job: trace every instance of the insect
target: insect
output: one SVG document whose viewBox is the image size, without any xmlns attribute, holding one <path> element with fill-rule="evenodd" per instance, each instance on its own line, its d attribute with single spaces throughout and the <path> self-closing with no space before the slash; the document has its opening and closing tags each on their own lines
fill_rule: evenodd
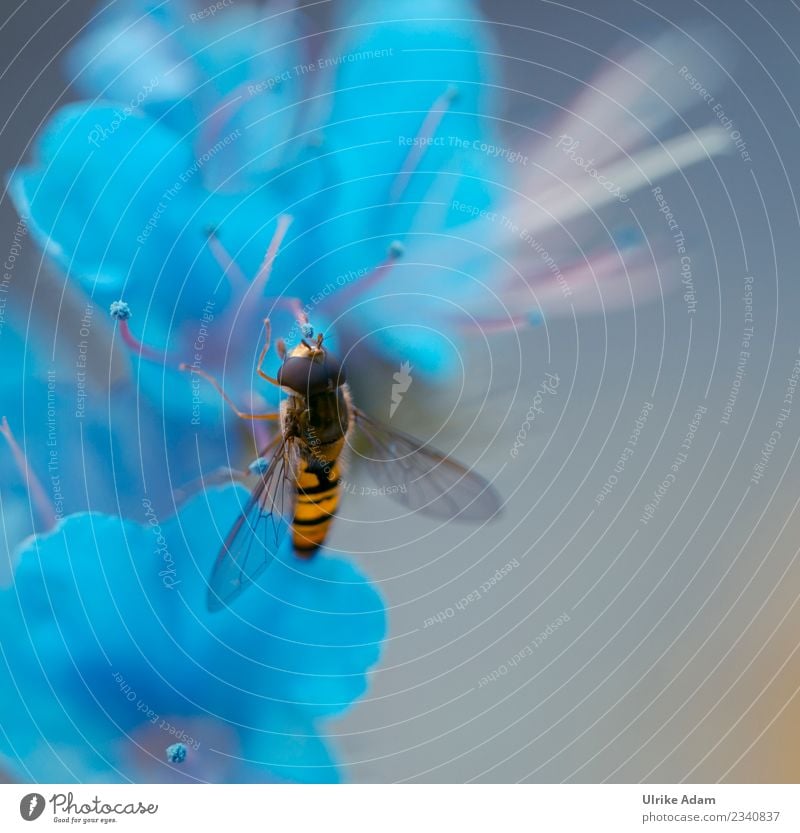
<svg viewBox="0 0 800 833">
<path fill-rule="evenodd" d="M 410 436 L 376 422 L 353 404 L 345 373 L 339 361 L 324 347 L 324 336 L 306 327 L 307 336 L 288 352 L 282 340 L 276 346 L 282 363 L 275 379 L 261 370 L 270 344 L 269 320 L 265 321 L 268 335 L 257 365 L 257 375 L 287 392 L 277 414 L 245 414 L 236 408 L 213 377 L 183 364 L 182 369 L 198 373 L 212 383 L 241 418 L 275 420 L 280 429 L 249 468 L 256 481 L 248 501 L 221 546 L 211 574 L 207 599 L 209 610 L 221 610 L 252 584 L 270 564 L 289 533 L 296 556 L 309 559 L 323 545 L 342 498 L 342 459 L 356 431 L 366 442 L 365 463 L 382 491 L 401 501 L 408 509 L 446 520 L 460 519 L 478 522 L 492 518 L 501 508 L 496 491 L 480 476 Z"/>
</svg>

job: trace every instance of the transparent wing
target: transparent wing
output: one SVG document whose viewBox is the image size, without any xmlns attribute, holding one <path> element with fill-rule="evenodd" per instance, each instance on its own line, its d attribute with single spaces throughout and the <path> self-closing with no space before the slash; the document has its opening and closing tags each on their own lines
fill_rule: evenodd
<svg viewBox="0 0 800 833">
<path fill-rule="evenodd" d="M 297 458 L 293 444 L 282 437 L 277 437 L 264 451 L 262 459 L 274 448 L 273 455 L 262 471 L 256 474 L 257 480 L 245 507 L 228 534 L 219 552 L 210 577 L 207 599 L 208 610 L 217 611 L 228 605 L 271 564 L 289 529 L 294 504 Z"/>
<path fill-rule="evenodd" d="M 445 520 L 457 519 L 478 522 L 488 520 L 497 514 L 501 508 L 500 496 L 484 478 L 432 448 L 424 445 L 409 435 L 396 431 L 376 422 L 358 409 L 353 409 L 355 423 L 370 446 L 362 459 L 381 490 L 412 510 Z"/>
</svg>

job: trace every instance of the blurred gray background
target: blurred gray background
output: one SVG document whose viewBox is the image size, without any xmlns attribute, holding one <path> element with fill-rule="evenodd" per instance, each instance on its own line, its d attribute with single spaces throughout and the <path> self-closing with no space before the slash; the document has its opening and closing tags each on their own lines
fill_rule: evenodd
<svg viewBox="0 0 800 833">
<path fill-rule="evenodd" d="M 502 520 L 485 529 L 392 521 L 394 508 L 380 500 L 351 500 L 332 543 L 348 552 L 375 549 L 361 521 L 387 517 L 380 531 L 388 551 L 359 558 L 361 567 L 378 583 L 389 607 L 390 637 L 365 699 L 328 730 L 352 781 L 796 781 L 800 775 L 800 656 L 798 533 L 800 398 L 794 401 L 759 483 L 750 479 L 776 423 L 800 345 L 797 320 L 800 229 L 794 184 L 800 182 L 798 54 L 800 50 L 800 9 L 792 2 L 604 0 L 565 3 L 503 0 L 484 4 L 507 88 L 505 135 L 509 146 L 523 148 L 530 128 L 547 126 L 554 102 L 569 103 L 608 55 L 677 27 L 694 33 L 724 69 L 714 94 L 746 142 L 749 161 L 736 151 L 663 183 L 664 193 L 686 236 L 698 305 L 691 316 L 679 290 L 652 304 L 573 320 L 567 316 L 519 335 L 525 358 L 519 390 L 495 375 L 485 407 L 486 357 L 476 350 L 466 390 L 412 388 L 397 421 L 418 435 L 439 432 L 437 440 L 493 477 L 508 503 Z M 29 143 L 53 109 L 73 98 L 61 71 L 60 54 L 96 6 L 91 0 L 70 0 L 60 5 L 26 3 L 4 12 L 0 40 L 4 60 L 2 170 L 8 170 L 25 158 Z M 670 241 L 653 196 L 646 192 L 603 214 L 611 222 L 628 223 L 632 212 L 650 239 Z M 743 332 L 745 276 L 752 276 L 754 336 L 738 396 L 727 423 L 721 420 L 736 375 Z M 516 460 L 508 454 L 546 370 L 560 375 L 558 392 L 548 396 Z M 647 524 L 640 522 L 644 509 L 669 473 L 699 405 L 706 408 L 684 461 Z M 594 500 L 613 471 L 644 406 L 653 404 L 635 450 L 603 502 Z M 0 207 L 0 247 L 9 246 L 17 219 L 7 201 Z M 716 123 L 701 99 L 684 117 L 693 128 Z M 377 380 L 376 401 L 390 401 L 391 372 Z M 689 47 L 697 78 L 710 66 L 697 47 Z M 335 0 L 312 11 L 322 29 L 334 11 Z M 517 343 L 514 335 L 493 340 L 494 359 Z M 26 269 L 38 269 L 38 253 L 25 249 Z M 456 403 L 459 417 L 440 424 Z"/>
</svg>

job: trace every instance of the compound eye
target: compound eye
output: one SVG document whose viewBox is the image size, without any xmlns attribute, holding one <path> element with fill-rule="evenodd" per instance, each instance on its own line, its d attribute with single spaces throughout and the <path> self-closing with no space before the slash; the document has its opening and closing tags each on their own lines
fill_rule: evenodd
<svg viewBox="0 0 800 833">
<path fill-rule="evenodd" d="M 335 389 L 344 382 L 344 375 L 339 362 L 326 353 L 321 361 L 301 356 L 290 356 L 283 363 L 278 373 L 277 379 L 280 384 L 304 395 L 313 394 Z"/>
</svg>

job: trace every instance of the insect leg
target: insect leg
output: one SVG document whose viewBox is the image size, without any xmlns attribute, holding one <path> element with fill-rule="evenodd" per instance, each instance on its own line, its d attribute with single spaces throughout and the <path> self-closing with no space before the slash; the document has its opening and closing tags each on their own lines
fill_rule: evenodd
<svg viewBox="0 0 800 833">
<path fill-rule="evenodd" d="M 225 392 L 223 388 L 216 378 L 202 370 L 191 366 L 185 363 L 181 363 L 178 369 L 184 372 L 195 373 L 210 383 L 217 391 L 223 399 L 240 418 L 251 420 L 278 420 L 281 416 L 276 412 L 272 413 L 258 414 L 244 412 L 240 410 L 229 396 Z"/>
</svg>

